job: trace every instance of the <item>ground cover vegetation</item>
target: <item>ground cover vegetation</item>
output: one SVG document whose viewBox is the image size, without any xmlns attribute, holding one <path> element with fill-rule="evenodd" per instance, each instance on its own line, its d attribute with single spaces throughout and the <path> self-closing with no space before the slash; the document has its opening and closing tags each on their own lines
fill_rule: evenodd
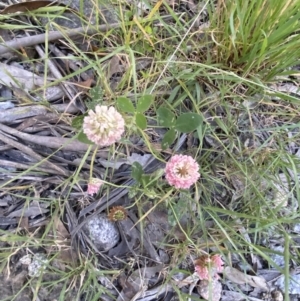
<svg viewBox="0 0 300 301">
<path fill-rule="evenodd" d="M 274 1 L 269 0 L 163 1 L 79 1 L 72 2 L 30 1 L 24 4 L 2 1 L 0 15 L 0 256 L 1 300 L 294 300 L 300 295 L 299 258 L 299 136 L 299 34 L 300 0 Z"/>
</svg>

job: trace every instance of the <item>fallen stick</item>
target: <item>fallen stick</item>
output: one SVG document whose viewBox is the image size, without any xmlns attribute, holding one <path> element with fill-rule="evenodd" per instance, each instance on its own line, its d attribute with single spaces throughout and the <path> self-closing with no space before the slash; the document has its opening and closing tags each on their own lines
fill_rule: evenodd
<svg viewBox="0 0 300 301">
<path fill-rule="evenodd" d="M 4 132 L 29 142 L 55 149 L 61 148 L 61 149 L 73 151 L 87 151 L 87 149 L 91 146 L 89 145 L 81 142 L 75 139 L 72 139 L 60 137 L 52 137 L 46 136 L 32 135 L 25 133 L 19 131 L 13 128 L 11 128 L 5 125 L 0 123 L 0 130 Z"/>
<path fill-rule="evenodd" d="M 23 47 L 34 46 L 43 43 L 47 40 L 49 42 L 53 41 L 67 37 L 71 38 L 83 34 L 92 35 L 98 32 L 105 32 L 117 28 L 121 28 L 125 23 L 113 23 L 111 24 L 105 24 L 101 25 L 96 28 L 91 28 L 83 27 L 71 29 L 67 29 L 67 30 L 63 32 L 57 31 L 51 31 L 44 34 L 40 34 L 33 36 L 16 39 L 0 44 L 0 55 L 4 54 L 9 51 L 15 51 Z M 165 21 L 173 18 L 167 14 L 166 16 L 162 16 L 159 18 Z M 149 22 L 153 21 L 150 19 L 145 19 L 140 22 L 142 23 Z M 132 25 L 137 23 L 132 22 L 128 22 L 124 25 Z M 160 20 L 153 20 L 156 21 Z"/>
<path fill-rule="evenodd" d="M 64 32 L 56 31 L 51 31 L 47 33 L 43 34 L 39 34 L 34 36 L 21 38 L 16 39 L 0 44 L 0 55 L 4 54 L 9 51 L 16 50 L 21 49 L 19 48 L 37 45 L 45 42 L 46 39 L 49 42 L 64 38 L 67 37 L 66 36 L 70 38 L 78 35 L 85 34 L 91 35 L 100 32 L 104 32 L 116 28 L 120 27 L 122 25 L 119 23 L 114 23 L 109 25 L 104 24 L 96 28 L 86 28 L 82 27 L 73 29 L 69 29 L 69 30 Z"/>
<path fill-rule="evenodd" d="M 76 114 L 79 110 L 72 104 L 68 103 L 64 103 L 62 104 L 58 104 L 50 105 L 50 107 L 49 108 L 43 105 L 36 105 L 28 106 L 16 107 L 9 109 L 0 111 L 0 122 L 5 124 L 8 123 L 12 123 L 19 122 L 23 121 L 23 119 L 32 117 L 40 115 L 45 115 L 54 111 L 61 113 Z M 56 116 L 59 117 L 59 115 Z"/>
</svg>

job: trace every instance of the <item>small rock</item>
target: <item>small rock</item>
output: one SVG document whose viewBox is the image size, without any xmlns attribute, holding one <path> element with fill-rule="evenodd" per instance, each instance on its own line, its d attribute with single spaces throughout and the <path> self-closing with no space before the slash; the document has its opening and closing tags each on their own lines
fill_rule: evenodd
<svg viewBox="0 0 300 301">
<path fill-rule="evenodd" d="M 290 275 L 289 280 L 289 294 L 300 294 L 300 274 L 295 274 L 297 275 Z M 280 290 L 285 291 L 285 276 L 283 275 L 279 277 L 274 284 L 280 289 Z"/>
<path fill-rule="evenodd" d="M 119 241 L 120 235 L 117 226 L 107 218 L 106 214 L 101 214 L 88 220 L 83 227 L 83 231 L 88 235 L 92 242 L 99 251 L 107 251 L 114 247 Z"/>
<path fill-rule="evenodd" d="M 28 254 L 26 255 L 21 258 L 20 259 L 20 263 L 24 265 L 28 265 L 29 266 L 32 262 L 32 255 L 30 254 Z"/>
<path fill-rule="evenodd" d="M 47 260 L 45 255 L 40 253 L 36 253 L 33 257 L 31 262 L 28 267 L 28 275 L 31 277 L 39 277 L 41 273 L 45 268 L 49 261 Z"/>
<path fill-rule="evenodd" d="M 274 254 L 274 253 L 269 255 L 272 260 L 273 260 L 276 265 L 283 267 L 285 265 L 285 261 L 283 253 L 284 253 L 284 247 L 280 245 L 276 246 L 270 245 L 270 249 L 274 250 L 272 251 L 281 252 L 282 254 L 283 255 L 278 254 Z"/>
<path fill-rule="evenodd" d="M 298 233 L 299 235 L 300 231 L 300 224 L 295 224 L 293 227 L 293 232 Z"/>
</svg>

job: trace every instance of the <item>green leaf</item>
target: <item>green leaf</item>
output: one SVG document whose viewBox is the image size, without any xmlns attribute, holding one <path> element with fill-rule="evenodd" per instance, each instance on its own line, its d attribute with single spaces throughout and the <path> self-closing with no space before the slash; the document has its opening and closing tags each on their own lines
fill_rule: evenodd
<svg viewBox="0 0 300 301">
<path fill-rule="evenodd" d="M 74 118 L 73 117 L 72 123 L 72 127 L 78 130 L 81 130 L 82 129 L 83 121 L 83 120 L 85 116 L 83 115 L 79 116 L 78 116 Z"/>
<path fill-rule="evenodd" d="M 140 183 L 142 178 L 143 173 L 143 169 L 141 164 L 137 162 L 134 162 L 132 165 L 132 169 L 131 174 L 132 178 L 136 180 L 136 181 Z"/>
<path fill-rule="evenodd" d="M 137 107 L 137 112 L 142 113 L 148 110 L 152 104 L 154 99 L 155 98 L 151 95 L 144 95 L 138 100 Z"/>
<path fill-rule="evenodd" d="M 146 188 L 151 181 L 151 175 L 147 174 L 148 175 L 144 174 L 143 174 L 141 178 L 141 183 L 142 183 L 144 188 Z"/>
<path fill-rule="evenodd" d="M 144 130 L 147 128 L 147 122 L 146 118 L 143 114 L 139 113 L 137 113 L 135 117 L 136 125 L 137 125 L 139 129 Z"/>
<path fill-rule="evenodd" d="M 160 107 L 157 111 L 157 120 L 159 125 L 166 127 L 172 127 L 176 124 L 175 123 L 176 118 L 174 113 L 167 108 L 165 107 Z"/>
<path fill-rule="evenodd" d="M 153 32 L 152 27 L 150 26 L 145 26 L 145 28 L 144 28 L 146 32 L 147 33 L 151 35 Z"/>
<path fill-rule="evenodd" d="M 177 225 L 177 221 L 176 217 L 175 217 L 172 209 L 170 207 L 168 210 L 168 221 L 169 225 L 172 225 L 170 226 L 175 227 Z"/>
<path fill-rule="evenodd" d="M 130 189 L 129 187 L 128 197 L 130 198 L 134 198 L 138 193 L 138 189 L 137 185 L 133 185 Z"/>
<path fill-rule="evenodd" d="M 164 150 L 170 147 L 170 146 L 174 141 L 176 137 L 176 131 L 173 129 L 169 129 L 171 130 L 167 131 L 162 140 L 161 146 L 163 150 Z"/>
<path fill-rule="evenodd" d="M 154 199 L 158 197 L 158 196 L 157 192 L 153 189 L 144 188 L 143 192 L 147 198 L 148 197 L 150 199 Z"/>
<path fill-rule="evenodd" d="M 187 204 L 186 200 L 179 199 L 177 203 L 173 204 L 175 203 L 172 204 L 172 208 L 169 208 L 168 213 L 168 221 L 170 225 L 175 226 L 181 218 L 182 217 L 187 213 Z"/>
<path fill-rule="evenodd" d="M 88 110 L 95 110 L 95 108 L 97 105 L 101 105 L 103 100 L 103 91 L 101 87 L 99 86 L 95 86 L 97 87 L 94 87 L 89 90 L 89 94 L 91 98 L 92 99 L 87 100 L 85 103 Z"/>
<path fill-rule="evenodd" d="M 131 100 L 125 97 L 120 97 L 116 100 L 118 108 L 123 112 L 134 113 L 135 111 L 135 109 L 133 105 Z"/>
<path fill-rule="evenodd" d="M 91 88 L 89 91 L 89 93 L 91 97 L 92 101 L 94 101 L 100 103 L 102 101 L 103 97 L 103 91 L 101 87 L 99 86 L 98 86 Z"/>
<path fill-rule="evenodd" d="M 95 144 L 87 138 L 86 134 L 82 131 L 80 132 L 79 133 L 77 137 L 77 140 L 86 144 Z"/>
<path fill-rule="evenodd" d="M 198 138 L 199 140 L 199 146 L 201 147 L 203 145 L 203 141 L 206 133 L 208 129 L 208 126 L 206 124 L 202 124 L 204 125 L 197 128 L 197 132 L 195 132 L 195 138 Z"/>
<path fill-rule="evenodd" d="M 179 131 L 179 132 L 188 133 L 193 131 L 203 123 L 202 118 L 199 114 L 193 113 L 182 113 L 177 119 L 175 125 L 175 129 Z"/>
</svg>

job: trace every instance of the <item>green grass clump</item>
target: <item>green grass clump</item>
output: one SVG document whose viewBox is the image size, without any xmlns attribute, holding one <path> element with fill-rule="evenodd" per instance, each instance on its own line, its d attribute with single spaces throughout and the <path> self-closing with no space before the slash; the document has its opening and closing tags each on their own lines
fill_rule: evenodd
<svg viewBox="0 0 300 301">
<path fill-rule="evenodd" d="M 256 77 L 264 81 L 270 81 L 277 77 L 292 74 L 294 73 L 289 69 L 299 63 L 299 57 L 298 50 L 300 45 L 299 34 L 300 2 L 292 0 L 288 1 L 256 0 L 258 1 L 226 0 L 218 0 L 217 5 L 210 10 L 211 22 L 209 33 L 212 41 L 211 45 L 212 50 L 207 59 L 207 63 L 219 64 L 245 77 L 255 78 Z"/>
</svg>

